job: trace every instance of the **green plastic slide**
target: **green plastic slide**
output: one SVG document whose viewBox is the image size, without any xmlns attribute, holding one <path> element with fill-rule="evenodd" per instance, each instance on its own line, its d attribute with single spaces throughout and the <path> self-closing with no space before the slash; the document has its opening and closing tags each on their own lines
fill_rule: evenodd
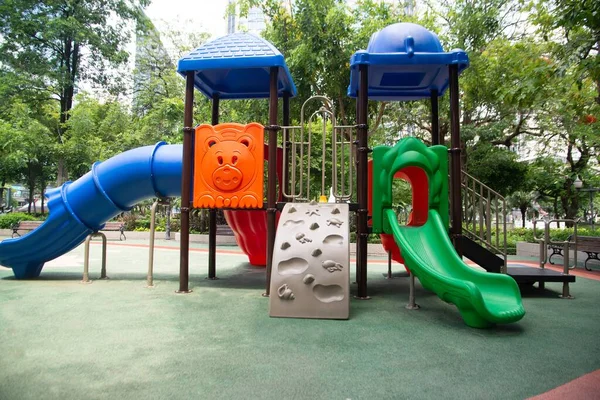
<svg viewBox="0 0 600 400">
<path fill-rule="evenodd" d="M 393 210 L 385 209 L 386 217 L 407 266 L 424 287 L 436 293 L 442 300 L 456 305 L 466 324 L 475 328 L 485 328 L 494 324 L 515 322 L 521 319 L 525 313 L 522 303 L 519 289 L 515 281 L 510 276 L 485 272 L 470 267 L 463 262 L 454 249 L 439 214 L 436 210 L 430 210 L 427 222 L 421 226 L 400 226 L 397 221 L 397 217 Z"/>
</svg>

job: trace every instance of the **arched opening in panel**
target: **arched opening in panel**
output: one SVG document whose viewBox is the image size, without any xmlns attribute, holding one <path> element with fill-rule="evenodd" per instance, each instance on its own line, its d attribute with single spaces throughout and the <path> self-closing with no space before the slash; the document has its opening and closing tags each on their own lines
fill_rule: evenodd
<svg viewBox="0 0 600 400">
<path fill-rule="evenodd" d="M 394 207 L 398 216 L 398 221 L 401 225 L 412 226 L 420 226 L 426 223 L 428 217 L 429 205 L 429 186 L 427 174 L 422 168 L 411 166 L 403 169 L 395 173 L 392 185 L 392 190 L 394 202 Z"/>
</svg>

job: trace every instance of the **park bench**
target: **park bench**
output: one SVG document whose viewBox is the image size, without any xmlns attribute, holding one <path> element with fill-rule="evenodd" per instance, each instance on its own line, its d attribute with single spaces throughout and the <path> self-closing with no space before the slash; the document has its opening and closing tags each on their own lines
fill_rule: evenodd
<svg viewBox="0 0 600 400">
<path fill-rule="evenodd" d="M 40 226 L 45 222 L 43 221 L 19 221 L 18 223 L 14 224 L 11 226 L 12 232 L 12 237 L 19 237 L 22 235 L 18 232 L 20 231 L 30 231 L 34 230 Z"/>
<path fill-rule="evenodd" d="M 21 235 L 18 231 L 29 231 L 33 230 L 37 228 L 45 222 L 43 221 L 20 221 L 11 227 L 12 231 L 12 237 L 20 237 Z M 116 231 L 120 232 L 120 240 L 127 240 L 124 231 L 124 224 L 121 222 L 115 221 L 113 222 L 107 222 L 103 228 L 99 231 Z"/>
<path fill-rule="evenodd" d="M 120 240 L 126 240 L 126 236 L 124 232 L 124 224 L 121 222 L 115 221 L 111 221 L 113 222 L 106 222 L 104 227 L 98 231 L 116 231 L 120 232 Z"/>
<path fill-rule="evenodd" d="M 600 253 L 600 237 L 586 236 L 577 236 L 577 250 L 586 253 L 587 257 L 584 263 L 585 270 L 591 271 L 591 269 L 587 267 L 588 260 L 596 260 L 600 261 L 599 255 Z M 552 258 L 555 255 L 563 256 L 563 245 L 550 245 L 549 248 L 553 251 L 549 258 L 549 262 L 553 265 Z M 571 240 L 570 236 L 567 240 Z"/>
</svg>

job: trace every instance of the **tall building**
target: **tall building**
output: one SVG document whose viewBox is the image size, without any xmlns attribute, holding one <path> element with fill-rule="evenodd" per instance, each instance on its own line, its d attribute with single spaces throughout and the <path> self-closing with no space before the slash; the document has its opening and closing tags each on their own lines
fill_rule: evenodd
<svg viewBox="0 0 600 400">
<path fill-rule="evenodd" d="M 246 17 L 237 19 L 235 11 L 228 16 L 227 27 L 227 33 L 229 34 L 240 31 L 253 33 L 259 35 L 266 28 L 265 16 L 259 6 L 250 8 Z M 234 0 L 229 0 L 230 8 Z"/>
<path fill-rule="evenodd" d="M 133 97 L 133 106 L 136 111 L 144 113 L 144 106 L 140 104 L 139 93 L 139 88 L 144 86 L 150 84 L 153 76 L 161 69 L 171 69 L 175 67 L 168 53 L 161 40 L 160 33 L 148 17 L 145 17 L 143 21 L 138 22 L 135 44 L 135 59 L 133 77 L 134 84 Z"/>
</svg>

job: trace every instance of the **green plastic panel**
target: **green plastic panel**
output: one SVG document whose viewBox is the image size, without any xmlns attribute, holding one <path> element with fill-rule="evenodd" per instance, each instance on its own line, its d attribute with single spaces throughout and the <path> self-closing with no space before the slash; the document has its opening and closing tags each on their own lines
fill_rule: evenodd
<svg viewBox="0 0 600 400">
<path fill-rule="evenodd" d="M 447 148 L 441 145 L 428 147 L 421 140 L 411 137 L 402 140 L 393 147 L 378 146 L 373 149 L 373 212 L 372 219 L 373 233 L 392 233 L 383 215 L 384 209 L 392 207 L 393 196 L 392 191 L 392 181 L 396 172 L 411 166 L 422 168 L 426 172 L 429 182 L 429 208 L 437 210 L 447 230 L 448 227 L 448 167 Z"/>
</svg>

